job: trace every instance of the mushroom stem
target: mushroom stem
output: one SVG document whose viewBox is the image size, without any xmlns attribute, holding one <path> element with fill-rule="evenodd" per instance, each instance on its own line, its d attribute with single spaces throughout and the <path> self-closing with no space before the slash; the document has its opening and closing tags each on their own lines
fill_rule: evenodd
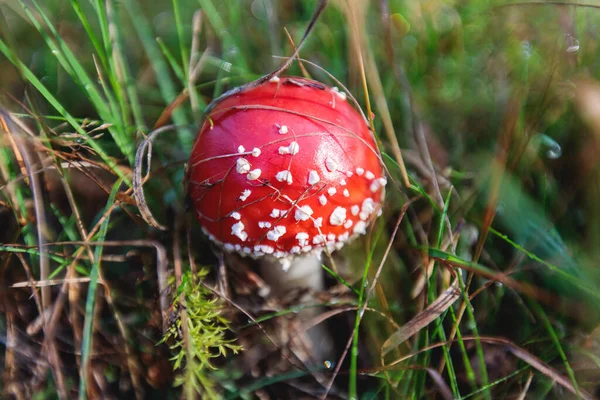
<svg viewBox="0 0 600 400">
<path fill-rule="evenodd" d="M 321 257 L 313 252 L 293 258 L 288 269 L 284 269 L 280 261 L 273 258 L 264 258 L 260 260 L 259 265 L 262 278 L 270 285 L 273 294 L 282 295 L 293 289 L 306 288 L 316 292 L 325 289 Z M 311 357 L 318 365 L 334 357 L 334 348 L 332 336 L 328 331 L 325 322 L 323 321 L 307 329 L 306 333 L 313 349 Z M 310 307 L 298 313 L 300 323 L 307 323 L 324 311 L 324 307 Z"/>
<path fill-rule="evenodd" d="M 320 257 L 313 253 L 298 256 L 291 260 L 291 264 L 288 269 L 284 269 L 280 261 L 273 258 L 262 258 L 259 263 L 261 275 L 266 282 L 270 285 L 275 294 L 282 294 L 294 288 L 308 288 L 317 291 L 324 289 L 324 280 Z"/>
</svg>

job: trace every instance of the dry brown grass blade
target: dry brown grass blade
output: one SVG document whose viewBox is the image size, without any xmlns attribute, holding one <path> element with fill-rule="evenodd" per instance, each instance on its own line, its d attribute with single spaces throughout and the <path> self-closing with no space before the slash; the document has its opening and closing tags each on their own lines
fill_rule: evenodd
<svg viewBox="0 0 600 400">
<path fill-rule="evenodd" d="M 164 225 L 160 224 L 154 217 L 148 206 L 143 190 L 143 182 L 142 173 L 144 157 L 147 148 L 148 149 L 147 158 L 147 168 L 149 172 L 151 168 L 152 150 L 152 142 L 159 134 L 176 129 L 177 127 L 173 125 L 169 125 L 157 129 L 150 133 L 147 138 L 142 141 L 137 150 L 135 160 L 135 164 L 133 176 L 133 195 L 135 199 L 142 218 L 151 226 L 160 230 L 167 230 L 168 228 Z"/>
<path fill-rule="evenodd" d="M 460 291 L 458 287 L 458 280 L 455 279 L 451 286 L 442 293 L 435 301 L 404 325 L 385 341 L 381 349 L 381 355 L 384 357 L 398 346 L 434 321 L 460 298 Z"/>
<path fill-rule="evenodd" d="M 37 229 L 37 236 L 40 259 L 40 280 L 48 280 L 50 265 L 49 255 L 44 249 L 46 242 L 47 223 L 44 204 L 42 186 L 40 182 L 39 175 L 35 173 L 35 163 L 34 156 L 30 153 L 29 144 L 26 138 L 35 136 L 30 132 L 28 128 L 10 113 L 0 109 L 0 126 L 7 134 L 11 136 L 19 153 L 29 179 L 29 183 L 32 193 Z M 62 369 L 61 361 L 54 340 L 46 341 L 46 350 L 49 363 L 50 363 L 56 384 L 58 394 L 60 398 L 67 398 L 67 394 L 66 381 Z M 52 298 L 49 286 L 41 289 L 41 305 L 43 309 L 51 307 Z M 44 330 L 46 331 L 48 327 L 46 319 L 44 322 Z"/>
</svg>

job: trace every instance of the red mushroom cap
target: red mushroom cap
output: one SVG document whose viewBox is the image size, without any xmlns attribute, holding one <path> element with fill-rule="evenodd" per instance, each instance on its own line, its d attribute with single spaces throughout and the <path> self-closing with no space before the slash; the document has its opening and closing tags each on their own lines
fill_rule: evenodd
<svg viewBox="0 0 600 400">
<path fill-rule="evenodd" d="M 191 202 L 205 233 L 226 250 L 255 257 L 268 254 L 286 261 L 293 255 L 323 249 L 326 245 L 330 251 L 341 248 L 350 238 L 366 232 L 366 227 L 379 211 L 386 183 L 380 155 L 370 130 L 362 115 L 346 101 L 345 93 L 312 80 L 288 77 L 272 79 L 269 83 L 230 96 L 217 105 L 204 123 L 194 144 L 187 172 L 187 189 Z"/>
</svg>

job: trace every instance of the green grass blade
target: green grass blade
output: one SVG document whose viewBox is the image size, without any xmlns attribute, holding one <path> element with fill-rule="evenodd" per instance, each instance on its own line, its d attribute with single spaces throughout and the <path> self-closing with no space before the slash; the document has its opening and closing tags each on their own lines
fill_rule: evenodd
<svg viewBox="0 0 600 400">
<path fill-rule="evenodd" d="M 92 346 L 94 311 L 100 264 L 103 251 L 103 245 L 98 245 L 95 250 L 94 255 L 94 260 L 90 274 L 90 278 L 85 309 L 85 316 L 81 347 L 81 369 L 80 374 L 79 397 L 82 400 L 87 398 L 87 380 L 86 375 L 90 360 L 90 353 Z M 103 222 L 96 236 L 95 241 L 101 242 L 105 241 L 108 230 L 110 215 L 108 215 Z M 122 181 L 119 179 L 113 186 L 107 202 L 106 211 L 112 207 L 117 193 Z"/>
</svg>

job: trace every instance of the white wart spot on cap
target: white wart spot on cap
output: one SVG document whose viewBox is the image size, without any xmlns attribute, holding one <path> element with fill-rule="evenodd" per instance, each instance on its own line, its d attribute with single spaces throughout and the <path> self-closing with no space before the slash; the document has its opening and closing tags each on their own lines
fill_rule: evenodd
<svg viewBox="0 0 600 400">
<path fill-rule="evenodd" d="M 247 179 L 250 180 L 255 180 L 259 178 L 261 174 L 261 170 L 260 169 L 257 169 L 250 171 L 247 176 Z"/>
<path fill-rule="evenodd" d="M 346 219 L 346 215 L 347 211 L 344 207 L 336 207 L 330 216 L 329 221 L 331 225 L 338 226 L 342 226 Z"/>
<path fill-rule="evenodd" d="M 366 222 L 362 221 L 358 221 L 354 226 L 353 231 L 354 234 L 366 234 L 366 229 L 367 225 Z"/>
<path fill-rule="evenodd" d="M 263 228 L 269 228 L 271 227 L 271 223 L 267 221 L 259 221 L 258 224 L 259 228 L 265 229 Z"/>
<path fill-rule="evenodd" d="M 370 171 L 366 171 L 365 173 L 365 177 L 369 180 L 371 180 L 375 178 L 375 175 Z"/>
<path fill-rule="evenodd" d="M 318 235 L 314 237 L 312 241 L 313 244 L 318 245 L 324 243 L 325 243 L 326 240 L 324 236 L 322 235 Z"/>
<path fill-rule="evenodd" d="M 280 216 L 281 212 L 281 210 L 279 209 L 273 209 L 270 215 L 270 216 L 274 218 L 278 218 Z"/>
<path fill-rule="evenodd" d="M 287 134 L 288 132 L 288 127 L 286 125 L 282 125 L 279 129 L 279 133 L 282 134 Z"/>
<path fill-rule="evenodd" d="M 345 179 L 341 179 L 340 181 L 340 185 L 342 186 L 346 186 L 347 183 Z"/>
<path fill-rule="evenodd" d="M 244 201 L 246 201 L 249 196 L 250 196 L 251 192 L 251 190 L 247 189 L 245 189 L 239 197 L 239 200 Z"/>
<path fill-rule="evenodd" d="M 320 177 L 317 171 L 313 170 L 309 171 L 308 182 L 309 185 L 313 185 L 319 182 L 320 181 Z"/>
<path fill-rule="evenodd" d="M 299 232 L 295 237 L 298 241 L 300 246 L 302 247 L 307 245 L 309 237 L 309 234 L 305 232 Z"/>
<path fill-rule="evenodd" d="M 340 100 L 344 100 L 344 102 L 347 98 L 347 94 L 346 93 L 339 90 L 339 88 L 335 87 L 333 87 L 332 90 L 337 96 Z"/>
<path fill-rule="evenodd" d="M 321 228 L 322 226 L 323 218 L 321 217 L 317 217 L 319 218 L 314 219 L 314 227 L 317 228 Z"/>
<path fill-rule="evenodd" d="M 252 156 L 257 157 L 259 157 L 261 153 L 261 150 L 259 148 L 255 147 L 254 149 L 253 147 L 252 153 L 251 151 Z"/>
<path fill-rule="evenodd" d="M 287 232 L 285 226 L 275 226 L 273 229 L 267 232 L 267 239 L 269 240 L 276 241 Z"/>
<path fill-rule="evenodd" d="M 325 165 L 328 171 L 332 172 L 336 172 L 339 166 L 337 162 L 330 157 L 327 157 L 325 161 Z"/>
<path fill-rule="evenodd" d="M 290 146 L 282 146 L 278 148 L 278 153 L 282 155 L 290 154 L 293 155 L 297 154 L 299 151 L 299 145 L 297 142 L 293 141 L 288 145 Z"/>
<path fill-rule="evenodd" d="M 353 176 L 353 172 L 351 171 L 347 171 L 346 174 L 347 177 L 349 178 Z"/>
<path fill-rule="evenodd" d="M 233 252 L 235 250 L 235 246 L 233 244 L 229 243 L 225 243 L 224 245 L 224 249 L 229 252 Z"/>
<path fill-rule="evenodd" d="M 288 184 L 292 184 L 293 181 L 291 172 L 288 170 L 283 170 L 285 171 L 281 171 L 276 174 L 276 180 L 280 182 L 287 182 Z"/>
<path fill-rule="evenodd" d="M 349 197 L 350 195 L 349 191 L 348 189 L 344 189 L 343 194 L 345 197 Z"/>
<path fill-rule="evenodd" d="M 260 254 L 262 253 L 267 254 L 271 254 L 274 252 L 274 248 L 268 245 L 256 245 L 254 248 L 255 253 Z"/>
<path fill-rule="evenodd" d="M 353 224 L 353 221 L 351 220 L 346 220 L 346 221 L 343 225 L 343 226 L 345 229 L 349 229 Z"/>
<path fill-rule="evenodd" d="M 354 216 L 358 215 L 358 214 L 360 211 L 360 207 L 357 205 L 353 205 L 350 210 L 351 210 L 351 214 Z"/>
<path fill-rule="evenodd" d="M 246 240 L 248 236 L 246 232 L 244 231 L 245 227 L 243 223 L 241 221 L 232 225 L 232 227 L 231 234 L 238 237 L 240 240 L 244 241 Z"/>
<path fill-rule="evenodd" d="M 362 204 L 361 211 L 359 214 L 359 216 L 361 220 L 365 220 L 369 218 L 369 217 L 373 212 L 375 208 L 375 204 L 373 199 L 372 198 L 368 198 L 364 200 Z"/>
<path fill-rule="evenodd" d="M 280 78 L 277 76 L 273 76 L 273 77 L 269 79 L 269 82 L 273 83 L 277 83 L 280 82 Z"/>
<path fill-rule="evenodd" d="M 249 162 L 244 158 L 238 158 L 236 162 L 236 171 L 241 174 L 245 174 L 249 172 L 251 168 L 251 166 Z"/>
<path fill-rule="evenodd" d="M 243 145 L 239 145 L 241 146 L 238 146 L 238 152 L 240 153 L 244 153 L 245 151 L 245 149 Z"/>
<path fill-rule="evenodd" d="M 362 176 L 364 174 L 365 170 L 363 168 L 357 167 L 355 171 L 358 176 Z"/>
<path fill-rule="evenodd" d="M 296 209 L 294 217 L 295 217 L 296 221 L 304 221 L 308 220 L 313 213 L 313 211 L 311 207 L 307 205 L 305 205 L 301 207 Z"/>
<path fill-rule="evenodd" d="M 239 212 L 235 211 L 231 213 L 230 216 L 236 220 L 240 220 L 241 218 L 241 216 Z"/>
<path fill-rule="evenodd" d="M 332 196 L 336 194 L 337 193 L 337 189 L 334 187 L 329 187 L 327 191 L 330 196 Z"/>
<path fill-rule="evenodd" d="M 324 206 L 325 205 L 327 204 L 327 200 L 326 196 L 322 194 L 322 195 L 319 196 L 319 203 Z"/>
</svg>

